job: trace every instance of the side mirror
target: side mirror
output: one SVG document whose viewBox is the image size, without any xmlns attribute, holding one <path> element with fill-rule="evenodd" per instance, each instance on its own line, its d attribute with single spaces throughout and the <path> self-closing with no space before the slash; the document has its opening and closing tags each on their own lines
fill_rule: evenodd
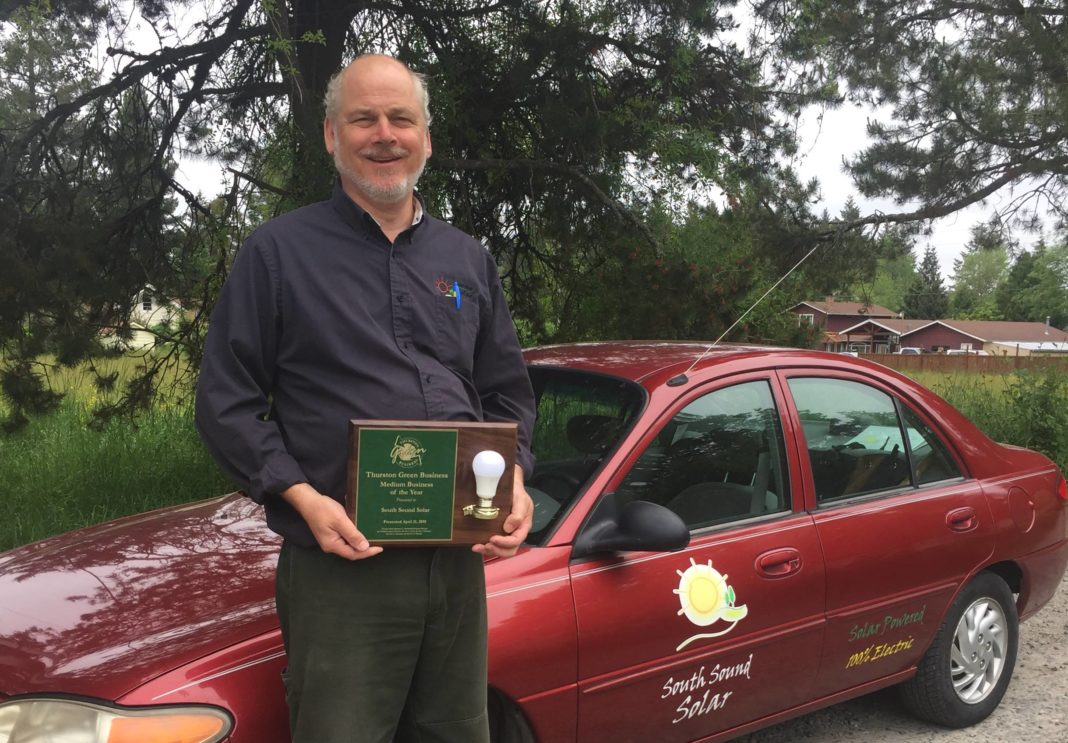
<svg viewBox="0 0 1068 743">
<path fill-rule="evenodd" d="M 689 545 L 690 533 L 688 527 L 677 514 L 660 505 L 645 501 L 632 501 L 618 509 L 615 493 L 608 493 L 600 500 L 575 541 L 571 557 L 581 557 L 601 552 L 633 550 L 638 551 L 672 551 L 681 549 Z"/>
</svg>

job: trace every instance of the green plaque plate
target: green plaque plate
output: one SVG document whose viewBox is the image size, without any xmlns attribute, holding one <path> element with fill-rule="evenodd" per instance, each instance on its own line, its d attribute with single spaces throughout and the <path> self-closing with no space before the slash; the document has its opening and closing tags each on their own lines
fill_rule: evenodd
<svg viewBox="0 0 1068 743">
<path fill-rule="evenodd" d="M 517 432 L 517 424 L 499 422 L 372 420 L 350 420 L 346 511 L 370 543 L 400 546 L 467 545 L 484 543 L 503 532 L 503 525 L 511 511 Z M 505 470 L 492 499 L 492 509 L 478 495 L 472 464 L 479 451 L 497 451 L 505 460 Z"/>
<path fill-rule="evenodd" d="M 453 516 L 455 495 L 458 431 L 446 429 L 422 429 L 364 428 L 357 431 L 356 492 L 354 518 L 359 529 L 370 542 L 450 541 L 453 537 Z"/>
</svg>

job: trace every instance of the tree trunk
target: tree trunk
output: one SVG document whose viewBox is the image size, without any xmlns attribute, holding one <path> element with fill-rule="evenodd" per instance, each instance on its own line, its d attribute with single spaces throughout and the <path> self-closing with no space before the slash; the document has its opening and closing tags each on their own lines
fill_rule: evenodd
<svg viewBox="0 0 1068 743">
<path fill-rule="evenodd" d="M 337 2 L 333 0 L 295 0 L 280 3 L 270 18 L 280 41 L 278 58 L 288 89 L 288 96 L 292 114 L 292 168 L 286 188 L 290 196 L 279 204 L 279 210 L 284 211 L 326 198 L 330 193 L 335 173 L 323 141 L 323 98 L 328 80 L 345 61 L 345 41 L 354 17 L 365 5 L 361 2 Z"/>
</svg>

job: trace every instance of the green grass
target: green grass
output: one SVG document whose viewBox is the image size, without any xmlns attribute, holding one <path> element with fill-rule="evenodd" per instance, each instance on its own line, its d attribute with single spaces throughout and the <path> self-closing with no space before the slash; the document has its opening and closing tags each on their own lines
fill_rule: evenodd
<svg viewBox="0 0 1068 743">
<path fill-rule="evenodd" d="M 71 398 L 55 414 L 35 419 L 23 430 L 0 439 L 0 498 L 7 516 L 0 520 L 0 551 L 68 530 L 130 514 L 217 495 L 234 489 L 202 447 L 194 429 L 191 406 L 159 406 L 134 422 L 114 420 L 101 429 L 89 428 L 90 412 L 87 403 Z"/>
</svg>

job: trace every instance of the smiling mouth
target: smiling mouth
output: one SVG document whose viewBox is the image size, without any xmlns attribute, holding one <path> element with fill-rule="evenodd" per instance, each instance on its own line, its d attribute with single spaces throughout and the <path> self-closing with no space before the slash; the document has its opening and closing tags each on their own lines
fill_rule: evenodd
<svg viewBox="0 0 1068 743">
<path fill-rule="evenodd" d="M 387 164 L 399 161 L 409 154 L 406 150 L 398 150 L 368 150 L 361 153 L 365 158 L 373 162 L 381 164 Z"/>
</svg>

